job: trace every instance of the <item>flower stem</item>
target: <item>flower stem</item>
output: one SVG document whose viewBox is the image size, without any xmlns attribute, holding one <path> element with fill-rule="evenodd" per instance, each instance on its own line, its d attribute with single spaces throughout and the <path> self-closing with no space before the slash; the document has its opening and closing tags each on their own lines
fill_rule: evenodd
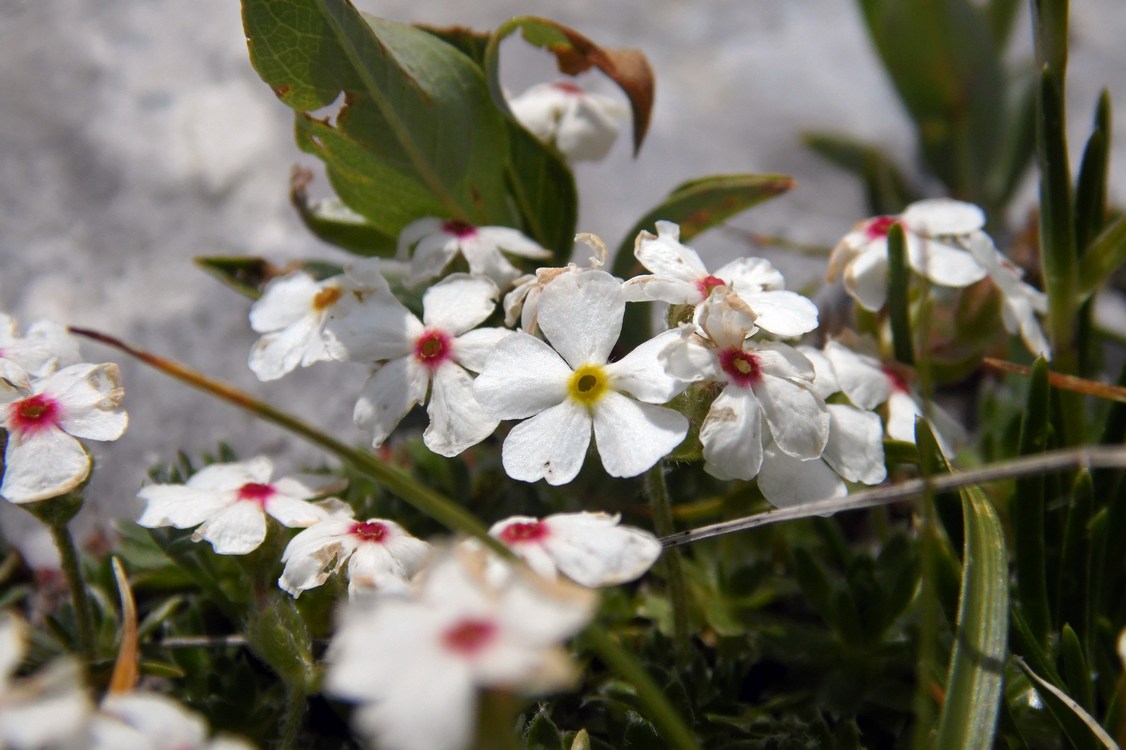
<svg viewBox="0 0 1126 750">
<path fill-rule="evenodd" d="M 661 690 L 629 651 L 612 639 L 608 633 L 596 624 L 591 624 L 584 632 L 584 639 L 599 655 L 606 664 L 634 687 L 638 700 L 647 711 L 647 716 L 664 736 L 670 747 L 680 750 L 700 750 L 700 746 L 689 728 Z"/>
<path fill-rule="evenodd" d="M 689 667 L 691 650 L 687 588 L 679 549 L 665 549 L 662 555 L 662 560 L 673 617 L 674 645 L 678 667 L 683 671 Z M 659 462 L 645 474 L 644 485 L 652 509 L 655 531 L 659 537 L 668 537 L 675 531 L 673 517 L 663 465 Z"/>
<path fill-rule="evenodd" d="M 280 749 L 287 750 L 298 747 L 297 739 L 303 724 L 307 708 L 305 691 L 290 683 L 286 689 L 286 705 L 281 732 Z"/>
<path fill-rule="evenodd" d="M 80 645 L 83 655 L 89 664 L 94 660 L 95 655 L 91 606 L 82 571 L 78 552 L 72 536 L 66 523 L 49 524 L 50 533 L 59 552 L 63 571 L 70 589 L 78 627 Z"/>
</svg>

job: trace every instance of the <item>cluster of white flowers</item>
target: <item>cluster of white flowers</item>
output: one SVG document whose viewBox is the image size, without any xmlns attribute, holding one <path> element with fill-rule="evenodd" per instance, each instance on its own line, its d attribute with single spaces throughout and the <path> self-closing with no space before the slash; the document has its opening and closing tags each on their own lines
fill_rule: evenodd
<svg viewBox="0 0 1126 750">
<path fill-rule="evenodd" d="M 121 408 L 124 393 L 117 365 L 81 363 L 76 343 L 60 325 L 44 322 L 34 324 L 23 337 L 18 336 L 16 321 L 0 313 L 0 427 L 7 435 L 0 497 L 14 503 L 29 503 L 62 496 L 78 488 L 88 478 L 92 465 L 92 458 L 79 439 L 111 441 L 121 437 L 127 425 L 127 415 Z"/>
<path fill-rule="evenodd" d="M 9 613 L 0 613 L 0 747 L 16 750 L 249 750 L 253 746 L 240 739 L 220 736 L 209 738 L 210 733 L 205 720 L 166 695 L 143 691 L 107 694 L 96 707 L 83 685 L 80 665 L 71 657 L 59 659 L 30 677 L 13 679 L 25 655 L 27 643 L 27 624 Z"/>
</svg>

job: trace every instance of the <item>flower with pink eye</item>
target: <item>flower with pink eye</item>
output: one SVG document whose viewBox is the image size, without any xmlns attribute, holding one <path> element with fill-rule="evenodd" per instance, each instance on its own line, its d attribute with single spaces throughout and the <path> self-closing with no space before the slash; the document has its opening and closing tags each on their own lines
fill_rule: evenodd
<svg viewBox="0 0 1126 750">
<path fill-rule="evenodd" d="M 617 99 L 588 91 L 570 80 L 538 84 L 510 100 L 508 104 L 517 120 L 540 140 L 555 147 L 569 161 L 597 161 L 605 157 L 615 141 L 619 131 L 619 120 L 629 112 Z"/>
<path fill-rule="evenodd" d="M 410 257 L 410 277 L 412 284 L 438 277 L 457 254 L 462 255 L 472 274 L 489 277 L 500 287 L 508 287 L 521 273 L 504 254 L 539 260 L 550 258 L 552 253 L 515 229 L 498 226 L 477 226 L 462 220 L 442 220 L 431 216 L 414 221 L 403 228 L 398 239 L 397 254 L 402 261 Z"/>
</svg>

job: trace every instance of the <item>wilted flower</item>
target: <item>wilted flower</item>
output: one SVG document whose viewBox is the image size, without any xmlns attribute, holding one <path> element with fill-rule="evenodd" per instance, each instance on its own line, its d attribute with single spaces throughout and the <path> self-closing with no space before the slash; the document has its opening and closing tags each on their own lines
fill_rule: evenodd
<svg viewBox="0 0 1126 750">
<path fill-rule="evenodd" d="M 474 392 L 483 407 L 499 419 L 525 419 L 511 430 L 502 448 L 502 462 L 509 477 L 530 482 L 543 478 L 555 485 L 571 482 L 583 464 L 592 433 L 605 470 L 612 476 L 634 476 L 648 469 L 681 442 L 687 431 L 687 420 L 676 411 L 660 406 L 682 390 L 685 384 L 666 373 L 657 356 L 677 333 L 670 331 L 644 343 L 616 362 L 607 362 L 622 328 L 625 304 L 618 280 L 601 270 L 562 274 L 544 288 L 537 305 L 540 329 L 551 344 L 522 332 L 516 332 L 497 345 L 474 384 Z"/>
<path fill-rule="evenodd" d="M 420 570 L 430 548 L 429 544 L 411 535 L 396 522 L 378 518 L 358 521 L 351 517 L 351 509 L 345 506 L 340 511 L 300 532 L 290 542 L 282 555 L 283 572 L 278 581 L 281 588 L 296 597 L 303 591 L 322 585 L 331 574 L 336 574 L 346 563 L 350 595 L 362 590 L 382 589 L 401 587 Z"/>
<path fill-rule="evenodd" d="M 333 352 L 339 359 L 377 363 L 377 368 L 364 386 L 354 412 L 356 425 L 373 433 L 373 446 L 380 447 L 412 406 L 426 402 L 430 423 L 423 436 L 427 448 L 443 456 L 453 457 L 491 434 L 499 421 L 484 411 L 473 395 L 471 373 L 480 371 L 488 353 L 512 331 L 499 328 L 475 328 L 496 309 L 497 286 L 488 278 L 454 273 L 428 289 L 423 297 L 423 317 L 421 321 L 389 293 L 351 299 L 340 306 L 329 326 Z"/>
<path fill-rule="evenodd" d="M 542 519 L 526 516 L 514 516 L 496 523 L 490 528 L 489 533 L 506 544 L 537 573 L 552 580 L 559 571 L 577 583 L 589 587 L 611 586 L 637 579 L 649 569 L 661 553 L 661 544 L 655 536 L 639 528 L 619 525 L 620 516 L 597 512 L 553 514 Z"/>
<path fill-rule="evenodd" d="M 521 272 L 505 258 L 504 253 L 535 259 L 551 258 L 551 253 L 515 229 L 496 226 L 479 227 L 460 220 L 444 220 L 428 217 L 414 221 L 403 228 L 399 236 L 397 254 L 400 259 L 410 258 L 412 284 L 438 277 L 454 257 L 460 253 L 468 264 L 471 273 L 491 278 L 499 287 L 506 288 Z"/>
<path fill-rule="evenodd" d="M 580 630 L 591 618 L 597 598 L 589 590 L 528 575 L 510 575 L 499 588 L 491 585 L 485 573 L 489 554 L 463 546 L 444 551 L 426 570 L 407 594 L 377 595 L 354 600 L 348 605 L 328 651 L 327 692 L 358 704 L 353 716 L 354 727 L 374 744 L 387 750 L 458 750 L 469 746 L 473 733 L 478 688 L 489 688 L 537 694 L 559 689 L 571 683 L 575 673 L 560 644 Z"/>
<path fill-rule="evenodd" d="M 982 232 L 985 222 L 984 213 L 975 205 L 949 199 L 930 199 L 912 203 L 900 216 L 880 216 L 862 222 L 838 243 L 830 259 L 829 279 L 842 275 L 846 291 L 864 308 L 873 311 L 881 309 L 886 301 L 888 281 L 888 253 L 887 236 L 891 227 L 898 223 L 904 228 L 907 262 L 913 270 L 937 285 L 960 288 L 982 280 L 987 272 L 968 250 L 968 241 Z"/>
<path fill-rule="evenodd" d="M 26 503 L 60 496 L 78 487 L 89 475 L 92 463 L 90 455 L 77 438 L 105 441 L 117 440 L 123 433 L 129 419 L 120 407 L 124 396 L 117 365 L 111 363 L 71 365 L 42 378 L 31 378 L 11 362 L 0 368 L 0 427 L 8 432 L 3 480 L 0 495 L 14 503 Z"/>
<path fill-rule="evenodd" d="M 516 119 L 540 140 L 553 146 L 570 161 L 600 160 L 608 153 L 617 137 L 619 126 L 618 121 L 629 112 L 625 106 L 613 98 L 590 92 L 570 81 L 537 84 L 508 102 Z"/>
<path fill-rule="evenodd" d="M 514 287 L 504 296 L 505 326 L 514 327 L 518 318 L 521 330 L 532 335 L 537 335 L 539 331 L 538 318 L 538 301 L 544 287 L 560 275 L 566 273 L 574 273 L 602 268 L 608 259 L 608 251 L 603 241 L 593 234 L 579 233 L 575 239 L 591 248 L 593 252 L 586 269 L 573 262 L 563 267 L 539 268 L 534 275 L 524 275 L 514 280 Z"/>
<path fill-rule="evenodd" d="M 267 457 L 258 457 L 249 461 L 209 465 L 196 472 L 183 485 L 155 484 L 143 487 L 137 495 L 148 503 L 137 524 L 147 527 L 173 526 L 182 529 L 199 525 L 192 537 L 193 541 L 208 540 L 218 554 L 246 554 L 261 546 L 267 532 L 266 514 L 270 515 L 287 527 L 308 527 L 329 515 L 325 509 L 307 501 L 327 491 L 341 480 L 334 477 L 305 475 L 300 478 L 284 478 L 272 481 L 273 465 Z"/>
</svg>

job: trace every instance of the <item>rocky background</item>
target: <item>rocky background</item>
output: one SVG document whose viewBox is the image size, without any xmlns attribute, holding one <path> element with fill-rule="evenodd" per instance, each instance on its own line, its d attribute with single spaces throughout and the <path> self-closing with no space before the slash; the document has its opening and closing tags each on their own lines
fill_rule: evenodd
<svg viewBox="0 0 1126 750">
<path fill-rule="evenodd" d="M 319 365 L 270 384 L 259 384 L 244 364 L 255 337 L 246 323 L 249 303 L 192 266 L 198 255 L 259 255 L 274 259 L 343 257 L 307 234 L 287 202 L 288 175 L 293 164 L 317 165 L 291 142 L 291 116 L 250 68 L 236 0 L 0 0 L 0 307 L 26 324 L 42 317 L 104 330 L 217 376 L 360 443 L 364 438 L 351 424 L 352 401 L 366 375 L 363 367 Z M 840 0 L 712 0 L 692 4 L 675 0 L 571 0 L 444 2 L 437 0 L 361 0 L 361 9 L 392 19 L 490 29 L 514 14 L 537 14 L 568 23 L 605 46 L 642 48 L 657 71 L 657 99 L 649 138 L 636 161 L 623 137 L 605 162 L 576 168 L 582 202 L 580 229 L 602 235 L 613 247 L 636 218 L 681 181 L 706 174 L 738 171 L 786 173 L 799 181 L 795 191 L 736 220 L 738 227 L 828 247 L 866 213 L 859 184 L 801 147 L 801 130 L 834 130 L 879 143 L 905 163 L 912 153 L 913 132 L 871 48 L 854 4 Z M 285 470 L 322 461 L 322 456 L 277 430 L 92 343 L 84 343 L 87 360 L 121 362 L 131 426 L 119 443 L 91 446 L 99 464 L 83 517 L 88 529 L 137 511 L 136 493 L 152 463 L 173 459 L 179 449 L 196 456 L 226 439 L 244 457 L 266 452 Z M 1069 88 L 1073 159 L 1078 157 L 1099 89 L 1108 85 L 1115 104 L 1112 201 L 1126 204 L 1126 6 L 1119 0 L 1074 0 Z M 512 37 L 505 49 L 505 82 L 513 92 L 555 75 L 549 58 Z M 49 565 L 53 554 L 26 513 L 0 502 L 0 525 L 37 565 Z M 716 261 L 751 251 L 744 239 L 716 230 L 694 244 Z M 795 287 L 820 275 L 818 265 L 774 256 Z M 1029 58 L 1028 21 L 1023 18 L 1013 60 Z M 1029 181 L 1012 218 L 1022 219 L 1036 192 Z"/>
</svg>

